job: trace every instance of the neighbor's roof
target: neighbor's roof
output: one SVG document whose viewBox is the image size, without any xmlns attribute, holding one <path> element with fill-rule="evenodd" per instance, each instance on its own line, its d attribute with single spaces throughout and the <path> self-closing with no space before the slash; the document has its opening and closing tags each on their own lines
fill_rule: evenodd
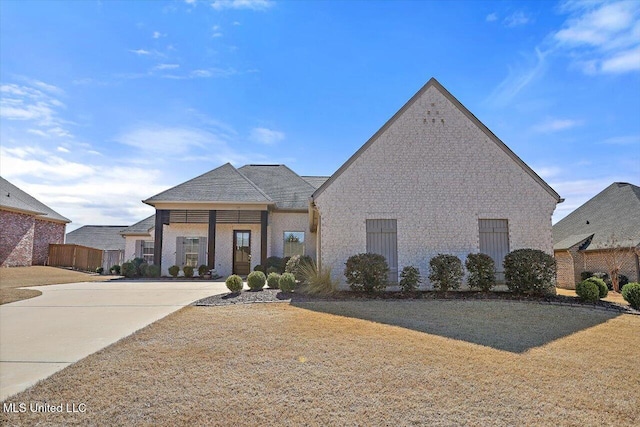
<svg viewBox="0 0 640 427">
<path fill-rule="evenodd" d="M 279 209 L 284 209 L 307 210 L 310 196 L 316 190 L 313 186 L 285 165 L 259 165 L 251 164 L 237 169 L 250 180 L 274 201 Z"/>
<path fill-rule="evenodd" d="M 302 176 L 302 178 L 310 184 L 316 189 L 320 187 L 325 182 L 331 177 L 329 176 Z"/>
<path fill-rule="evenodd" d="M 502 150 L 543 188 L 560 204 L 563 200 L 556 191 L 552 188 L 523 161 L 474 115 L 445 88 L 433 77 L 399 110 L 356 152 L 323 184 L 312 194 L 312 200 L 318 196 L 333 182 L 358 158 L 397 120 L 431 87 L 435 88 L 472 122 L 491 140 Z"/>
<path fill-rule="evenodd" d="M 144 235 L 148 234 L 153 227 L 155 227 L 155 214 L 148 217 L 128 227 L 127 227 L 120 231 L 120 235 Z"/>
<path fill-rule="evenodd" d="M 269 197 L 252 182 L 229 163 L 227 163 L 215 169 L 142 201 L 153 206 L 156 202 L 229 202 L 252 203 L 274 203 Z"/>
<path fill-rule="evenodd" d="M 582 241 L 579 237 L 586 235 L 594 235 L 585 250 L 592 250 L 605 249 L 611 245 L 612 235 L 620 247 L 635 247 L 640 245 L 640 187 L 629 183 L 615 182 L 553 226 L 554 249 L 568 249 L 560 246 L 566 246 L 572 239 L 575 241 L 574 245 Z"/>
<path fill-rule="evenodd" d="M 50 220 L 67 223 L 72 222 L 68 218 L 64 217 L 58 213 L 0 176 L 0 208 L 3 208 L 34 215 L 39 219 Z"/>
<path fill-rule="evenodd" d="M 120 233 L 127 226 L 97 225 L 85 225 L 71 232 L 67 233 L 65 243 L 70 244 L 75 244 L 103 250 L 125 250 L 125 240 Z"/>
</svg>

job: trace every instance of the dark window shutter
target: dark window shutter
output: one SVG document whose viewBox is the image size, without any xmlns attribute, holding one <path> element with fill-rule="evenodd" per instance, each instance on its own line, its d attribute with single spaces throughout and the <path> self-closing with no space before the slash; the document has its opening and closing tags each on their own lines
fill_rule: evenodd
<svg viewBox="0 0 640 427">
<path fill-rule="evenodd" d="M 176 238 L 176 261 L 175 265 L 182 266 L 183 266 L 185 262 L 184 243 L 184 236 L 180 236 Z"/>
<path fill-rule="evenodd" d="M 142 258 L 143 254 L 143 247 L 144 241 L 142 240 L 136 240 L 135 245 L 135 253 L 134 257 L 138 258 Z"/>
<path fill-rule="evenodd" d="M 207 264 L 207 237 L 199 237 L 198 263 L 198 266 Z"/>
</svg>

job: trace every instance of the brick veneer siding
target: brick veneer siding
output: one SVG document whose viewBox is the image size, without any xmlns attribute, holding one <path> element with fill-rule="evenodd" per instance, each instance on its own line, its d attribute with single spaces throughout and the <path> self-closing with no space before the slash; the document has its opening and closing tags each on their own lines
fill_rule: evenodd
<svg viewBox="0 0 640 427">
<path fill-rule="evenodd" d="M 557 251 L 554 253 L 557 263 L 557 268 L 558 286 L 564 288 L 571 289 L 575 289 L 575 284 L 579 282 L 581 273 L 587 271 L 594 272 L 604 272 L 608 273 L 608 269 L 605 252 L 601 251 L 577 251 L 576 246 L 568 251 Z M 635 254 L 631 251 L 621 254 L 622 266 L 620 273 L 628 277 L 630 281 L 636 281 L 640 280 L 640 275 Z"/>
<path fill-rule="evenodd" d="M 32 260 L 35 224 L 35 217 L 31 215 L 2 210 L 0 210 L 0 241 L 0 267 L 27 266 L 32 265 Z"/>
<path fill-rule="evenodd" d="M 478 219 L 508 219 L 510 249 L 533 248 L 552 254 L 551 217 L 556 205 L 556 199 L 495 143 L 434 86 L 428 89 L 332 182 L 314 199 L 320 215 L 320 259 L 323 265 L 330 267 L 344 284 L 343 268 L 348 257 L 366 250 L 366 219 L 397 219 L 398 271 L 409 264 L 418 267 L 427 283 L 429 259 L 440 253 L 451 253 L 464 260 L 469 253 L 479 251 Z"/>
<path fill-rule="evenodd" d="M 566 251 L 555 251 L 554 255 L 557 265 L 557 286 L 568 289 L 575 289 L 576 280 L 574 272 L 574 262 L 573 258 L 569 252 L 565 250 Z"/>
<path fill-rule="evenodd" d="M 49 244 L 60 244 L 64 243 L 66 224 L 43 220 L 41 220 L 36 218 L 34 235 L 32 263 L 34 265 L 47 265 L 48 257 Z"/>
<path fill-rule="evenodd" d="M 601 251 L 587 251 L 583 253 L 584 257 L 584 263 L 582 271 L 601 272 L 608 272 L 605 252 Z M 636 262 L 636 255 L 631 251 L 621 254 L 622 265 L 619 273 L 627 276 L 631 282 L 640 280 L 638 274 Z"/>
</svg>

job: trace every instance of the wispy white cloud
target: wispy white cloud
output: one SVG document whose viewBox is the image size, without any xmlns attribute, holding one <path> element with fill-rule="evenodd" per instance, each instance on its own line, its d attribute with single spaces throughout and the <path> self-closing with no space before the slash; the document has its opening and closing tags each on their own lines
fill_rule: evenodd
<svg viewBox="0 0 640 427">
<path fill-rule="evenodd" d="M 498 18 L 497 12 L 496 14 L 495 12 L 487 15 L 485 19 L 488 22 L 493 22 L 497 20 Z"/>
<path fill-rule="evenodd" d="M 154 31 L 152 34 L 152 38 L 157 39 L 161 38 L 162 37 L 166 37 L 166 34 L 164 34 L 158 31 Z"/>
<path fill-rule="evenodd" d="M 559 167 L 555 166 L 541 166 L 539 167 L 533 167 L 534 171 L 541 177 L 545 179 L 548 179 L 558 175 L 562 173 L 563 169 Z"/>
<path fill-rule="evenodd" d="M 505 17 L 503 21 L 504 25 L 511 28 L 528 24 L 531 20 L 530 16 L 526 14 L 522 11 L 517 11 Z"/>
<path fill-rule="evenodd" d="M 176 69 L 180 67 L 180 65 L 178 64 L 173 64 L 161 63 L 163 64 L 159 64 L 154 67 L 155 70 L 163 70 Z"/>
<path fill-rule="evenodd" d="M 269 0 L 215 0 L 211 3 L 211 7 L 216 10 L 233 9 L 247 9 L 257 11 L 263 11 L 268 9 L 274 6 L 274 2 Z"/>
<path fill-rule="evenodd" d="M 271 145 L 283 140 L 285 138 L 285 134 L 283 132 L 261 127 L 256 128 L 252 129 L 250 137 L 254 141 L 262 144 Z"/>
<path fill-rule="evenodd" d="M 610 137 L 601 142 L 605 144 L 616 145 L 627 145 L 640 144 L 640 135 L 625 135 L 627 136 Z"/>
<path fill-rule="evenodd" d="M 141 56 L 146 56 L 151 55 L 151 52 L 147 50 L 143 49 L 138 49 L 134 50 L 132 49 L 128 51 L 130 52 Z"/>
<path fill-rule="evenodd" d="M 62 146 L 59 146 L 55 149 L 59 152 L 66 153 L 70 153 L 70 150 Z"/>
<path fill-rule="evenodd" d="M 533 126 L 533 131 L 541 133 L 550 133 L 567 130 L 581 125 L 584 123 L 580 120 L 566 119 L 551 118 L 547 118 L 546 120 Z"/>
<path fill-rule="evenodd" d="M 546 69 L 546 62 L 547 52 L 542 52 L 540 49 L 536 48 L 533 55 L 523 55 L 524 63 L 509 67 L 507 76 L 496 88 L 489 96 L 486 101 L 494 106 L 503 107 L 507 105 L 522 91 L 529 85 L 543 75 Z"/>
</svg>

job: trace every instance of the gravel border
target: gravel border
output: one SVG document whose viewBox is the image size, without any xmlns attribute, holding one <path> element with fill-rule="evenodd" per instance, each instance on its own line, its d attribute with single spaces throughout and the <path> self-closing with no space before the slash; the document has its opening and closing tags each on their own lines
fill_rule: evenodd
<svg viewBox="0 0 640 427">
<path fill-rule="evenodd" d="M 640 311 L 632 309 L 631 307 L 607 301 L 600 300 L 594 303 L 583 302 L 574 297 L 559 295 L 553 295 L 540 297 L 516 295 L 509 292 L 490 292 L 486 293 L 469 291 L 461 292 L 450 292 L 443 294 L 431 291 L 419 292 L 411 294 L 405 294 L 398 292 L 385 292 L 372 294 L 349 291 L 341 291 L 331 295 L 323 296 L 283 292 L 278 289 L 271 289 L 267 288 L 259 291 L 245 290 L 238 293 L 231 293 L 210 296 L 194 302 L 192 306 L 223 306 L 239 304 L 292 302 L 339 301 L 390 300 L 499 300 L 577 307 L 581 307 L 627 314 L 640 315 Z"/>
</svg>

